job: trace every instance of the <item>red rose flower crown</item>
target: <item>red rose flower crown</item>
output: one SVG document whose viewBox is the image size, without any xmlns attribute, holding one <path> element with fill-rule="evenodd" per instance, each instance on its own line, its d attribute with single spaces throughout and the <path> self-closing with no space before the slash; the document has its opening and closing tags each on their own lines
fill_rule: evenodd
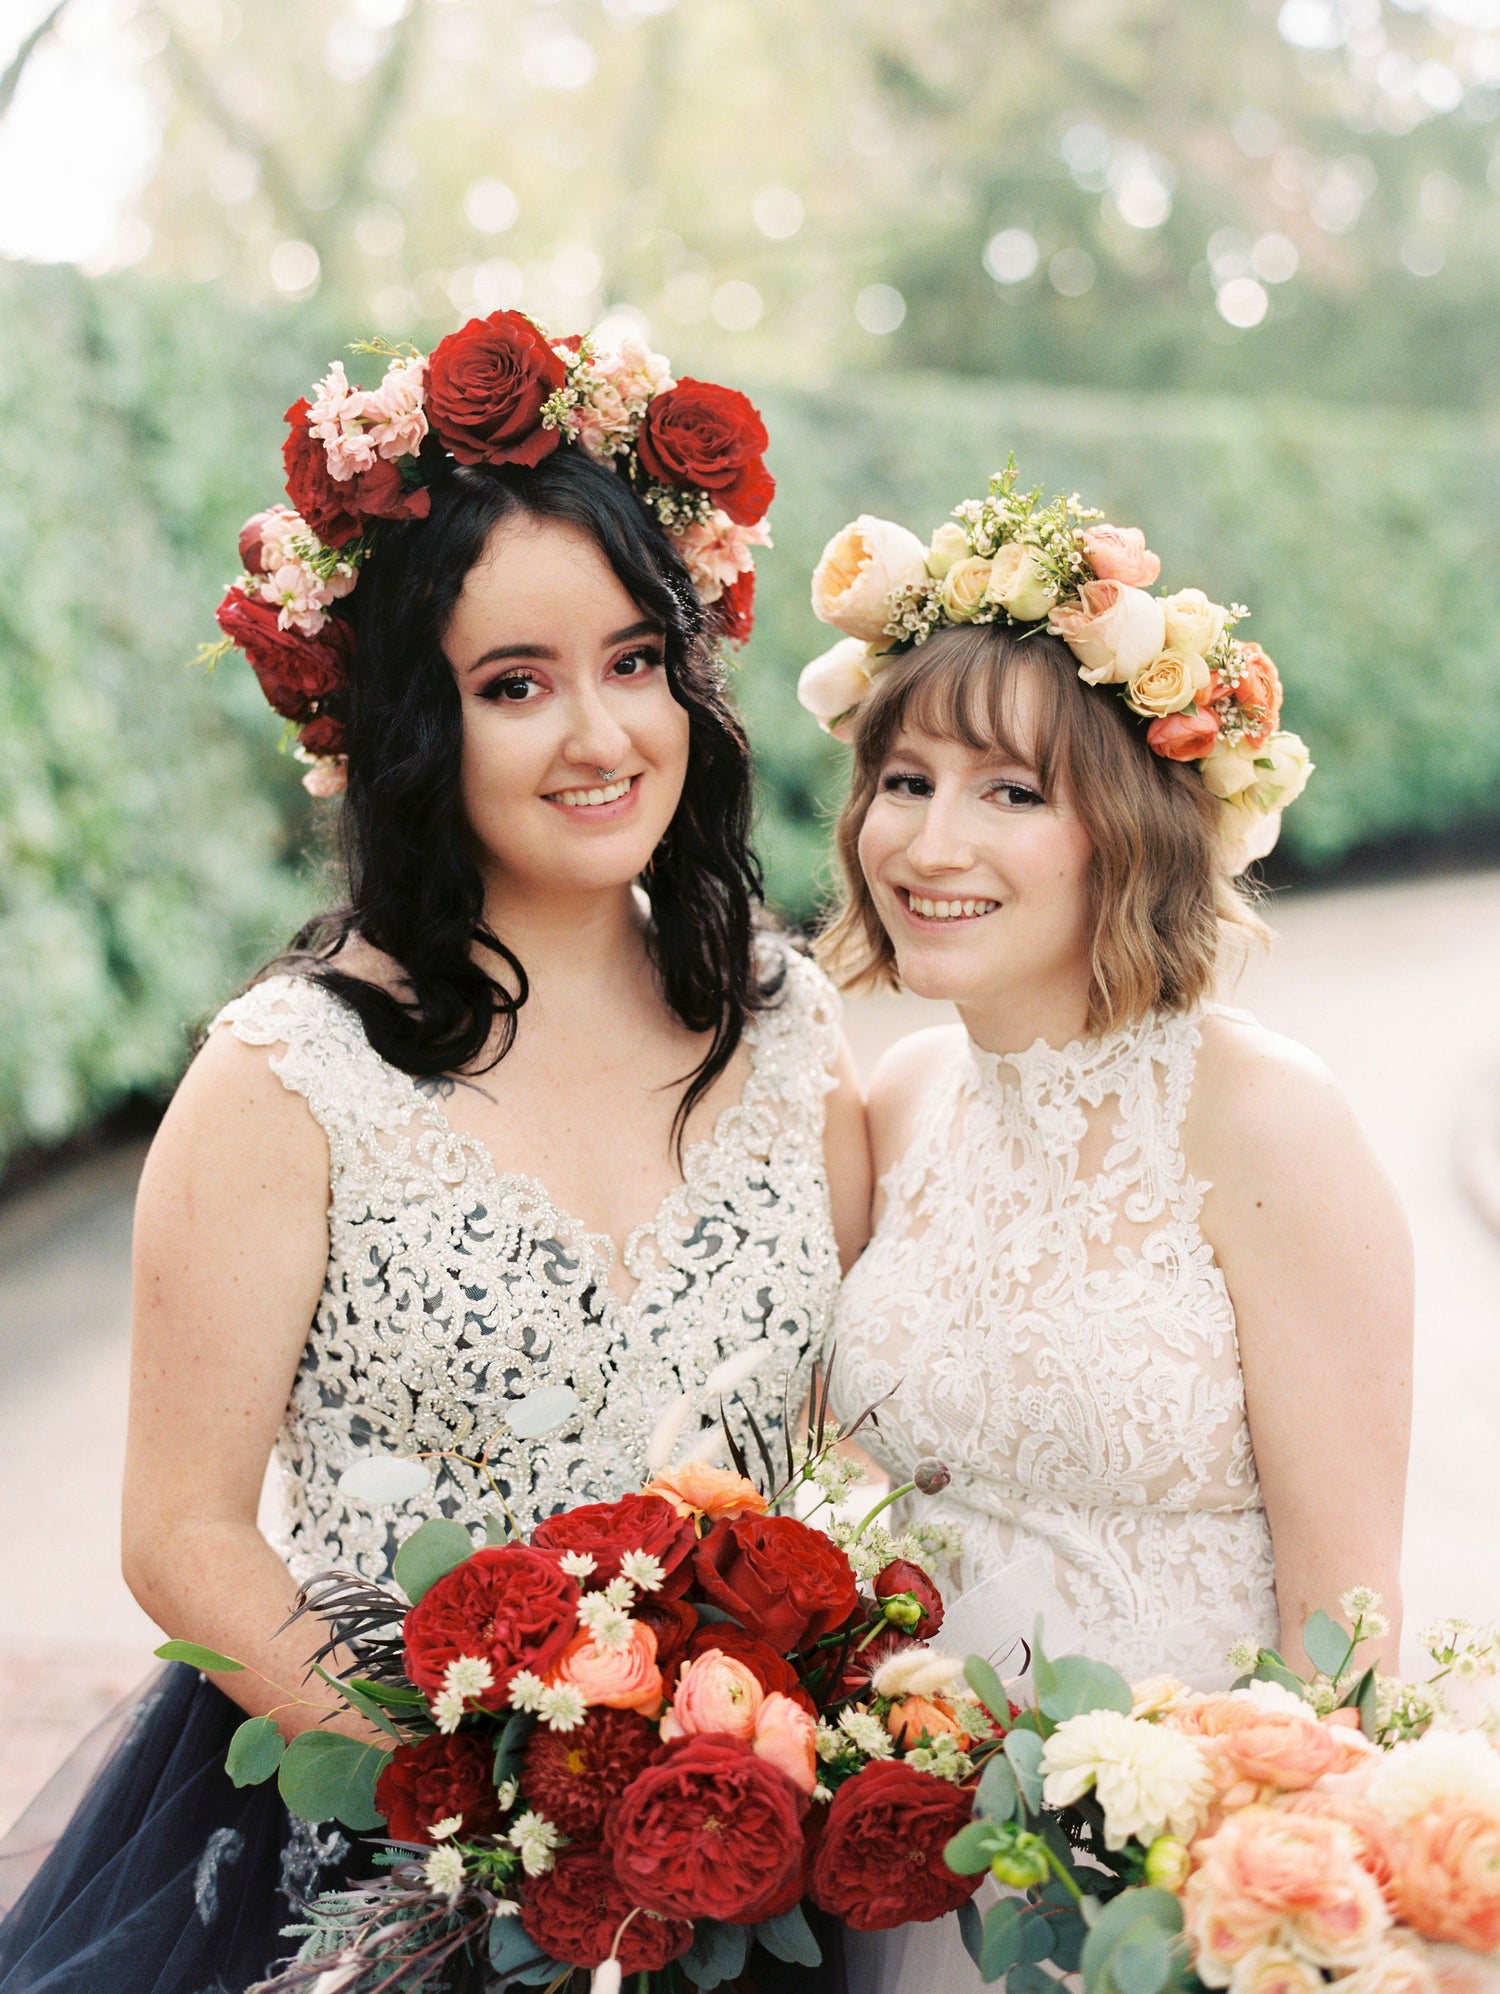
<svg viewBox="0 0 1500 1994">
<path fill-rule="evenodd" d="M 753 628 L 754 548 L 771 545 L 766 515 L 776 486 L 763 460 L 769 437 L 757 409 L 737 390 L 689 378 L 674 381 L 667 359 L 630 340 L 608 349 L 578 335 L 556 340 L 522 312 L 509 311 L 470 321 L 425 355 L 408 345 L 358 341 L 350 350 L 383 356 L 389 364 L 378 388 L 352 386 L 340 361 L 286 412 L 286 499 L 249 519 L 238 539 L 244 570 L 215 612 L 225 639 L 203 653 L 210 660 L 235 645 L 245 653 L 271 706 L 296 730 L 298 758 L 312 764 L 304 781 L 313 794 L 332 795 L 344 787 L 345 747 L 342 704 L 353 652 L 352 629 L 341 610 L 378 542 L 381 522 L 425 517 L 432 487 L 459 465 L 536 465 L 560 446 L 577 447 L 616 471 L 662 526 L 721 637 L 742 644 Z"/>
</svg>

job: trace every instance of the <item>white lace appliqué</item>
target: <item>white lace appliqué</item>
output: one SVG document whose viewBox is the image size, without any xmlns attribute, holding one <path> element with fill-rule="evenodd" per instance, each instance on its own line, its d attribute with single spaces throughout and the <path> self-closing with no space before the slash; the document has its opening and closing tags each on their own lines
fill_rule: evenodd
<svg viewBox="0 0 1500 1994">
<path fill-rule="evenodd" d="M 1242 1633 L 1273 1640 L 1276 1629 L 1271 1548 L 1250 1445 L 1232 1302 L 1198 1220 L 1207 1185 L 1188 1176 L 1178 1141 L 1200 1041 L 1193 1017 L 1154 1015 L 1103 1040 L 1000 1057 L 968 1044 L 933 1092 L 910 1148 L 887 1175 L 882 1223 L 846 1282 L 836 1317 L 835 1399 L 844 1417 L 897 1386 L 866 1445 L 898 1480 L 921 1455 L 940 1455 L 953 1471 L 950 1489 L 918 1514 L 956 1524 L 963 1536 L 965 1584 L 1045 1549 L 1063 1599 L 1087 1633 L 1091 1650 L 1131 1674 L 1169 1669 L 1200 1683 L 1224 1680 L 1226 1648 Z"/>
<path fill-rule="evenodd" d="M 838 1265 L 823 1158 L 823 1105 L 837 1043 L 837 1000 L 821 971 L 790 952 L 783 995 L 749 1025 L 750 1071 L 741 1100 L 721 1112 L 710 1138 L 688 1148 L 683 1182 L 627 1241 L 621 1260 L 637 1284 L 624 1300 L 609 1283 L 615 1248 L 557 1207 L 535 1178 L 498 1171 L 481 1141 L 454 1131 L 437 1105 L 372 1050 L 354 1013 L 314 982 L 294 976 L 272 976 L 226 1007 L 216 1020 L 251 1045 L 276 1047 L 270 1063 L 286 1087 L 302 1095 L 327 1135 L 330 1153 L 330 1252 L 325 1284 L 278 1440 L 287 1523 L 279 1547 L 299 1579 L 336 1564 L 381 1580 L 399 1541 L 424 1516 L 441 1512 L 476 1527 L 502 1496 L 522 1529 L 556 1508 L 616 1497 L 645 1479 L 645 1443 L 662 1411 L 725 1357 L 765 1338 L 773 1348 L 763 1368 L 740 1391 L 764 1431 L 780 1431 L 784 1390 L 795 1410 L 838 1292 Z M 374 1451 L 431 1457 L 433 1489 L 407 1503 L 370 1508 L 340 1494 L 340 1473 Z M 581 1401 L 575 1417 L 535 1442 L 511 1434 L 506 1410 L 541 1386 L 567 1383 Z"/>
</svg>

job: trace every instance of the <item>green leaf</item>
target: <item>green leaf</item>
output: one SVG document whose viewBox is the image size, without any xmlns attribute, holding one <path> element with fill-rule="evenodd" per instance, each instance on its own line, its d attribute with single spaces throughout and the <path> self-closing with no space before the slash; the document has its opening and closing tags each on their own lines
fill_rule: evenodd
<svg viewBox="0 0 1500 1994">
<path fill-rule="evenodd" d="M 525 1744 L 535 1724 L 535 1716 L 522 1711 L 511 1711 L 496 1738 L 492 1780 L 498 1789 L 506 1780 L 518 1778 Z"/>
<path fill-rule="evenodd" d="M 1373 1666 L 1363 1675 L 1347 1700 L 1359 1711 L 1360 1727 L 1366 1737 L 1373 1742 L 1377 1739 L 1379 1698 L 1377 1671 Z"/>
<path fill-rule="evenodd" d="M 957 1915 L 961 1939 L 971 1959 L 977 1968 L 980 1963 L 983 1941 L 983 1927 L 981 1917 L 971 1895 L 958 1906 Z"/>
<path fill-rule="evenodd" d="M 1306 1688 L 1306 1682 L 1276 1658 L 1263 1655 L 1252 1673 L 1251 1680 L 1274 1682 L 1300 1696 Z"/>
<path fill-rule="evenodd" d="M 1042 1777 L 1040 1769 L 1044 1742 L 1034 1731 L 1016 1728 L 1007 1735 L 1004 1746 L 1005 1755 L 1013 1770 L 1021 1798 L 1029 1812 L 1037 1815 L 1042 1809 Z"/>
<path fill-rule="evenodd" d="M 285 1749 L 282 1734 L 273 1719 L 264 1716 L 246 1720 L 234 1731 L 226 1754 L 225 1769 L 233 1784 L 238 1787 L 262 1784 L 276 1773 Z"/>
<path fill-rule="evenodd" d="M 748 1950 L 749 1934 L 747 1927 L 700 1918 L 694 1925 L 694 1940 L 688 1951 L 680 1956 L 679 1963 L 687 1977 L 701 1989 L 711 1989 L 742 1974 Z"/>
<path fill-rule="evenodd" d="M 390 1722 L 377 1702 L 349 1683 L 334 1676 L 322 1666 L 315 1663 L 312 1671 L 338 1694 L 359 1714 L 398 1743 L 403 1742 L 403 1734 Z"/>
<path fill-rule="evenodd" d="M 425 1708 L 427 1700 L 421 1692 L 407 1685 L 390 1685 L 363 1678 L 355 1677 L 348 1679 L 349 1686 L 359 1691 L 371 1700 L 385 1707 L 396 1709 Z"/>
<path fill-rule="evenodd" d="M 492 1919 L 489 1930 L 488 1943 L 490 1965 L 503 1977 L 513 1976 L 546 1958 L 526 1931 L 517 1916 Z M 549 1962 L 557 1972 L 561 1969 L 560 1964 Z"/>
<path fill-rule="evenodd" d="M 475 1548 L 466 1528 L 450 1519 L 433 1517 L 423 1524 L 402 1544 L 394 1558 L 393 1577 L 414 1606 L 433 1584 L 471 1556 Z"/>
<path fill-rule="evenodd" d="M 1172 1973 L 1172 1956 L 1168 1938 L 1154 1921 L 1143 1915 L 1114 1947 L 1109 1959 L 1108 1970 L 1111 1981 L 1120 1994 L 1160 1994 Z"/>
<path fill-rule="evenodd" d="M 1302 1631 L 1303 1650 L 1316 1671 L 1335 1680 L 1346 1671 L 1354 1650 L 1352 1638 L 1324 1610 L 1318 1609 L 1311 1614 Z"/>
<path fill-rule="evenodd" d="M 374 1803 L 374 1787 L 391 1754 L 342 1734 L 310 1729 L 298 1735 L 288 1745 L 279 1765 L 278 1787 L 290 1812 L 313 1824 L 333 1818 L 356 1833 L 366 1833 L 384 1825 L 384 1817 Z"/>
<path fill-rule="evenodd" d="M 155 1657 L 165 1661 L 182 1663 L 201 1671 L 226 1673 L 243 1671 L 246 1665 L 207 1647 L 183 1640 L 169 1640 L 154 1650 Z"/>
<path fill-rule="evenodd" d="M 968 1686 L 1003 1730 L 1009 1728 L 1011 1722 L 1009 1702 L 997 1672 L 989 1662 L 976 1655 L 970 1655 L 964 1660 L 963 1673 Z"/>
<path fill-rule="evenodd" d="M 799 1903 L 789 1911 L 756 1927 L 753 1936 L 766 1951 L 782 1961 L 814 1967 L 822 1963 L 821 1950 Z"/>
<path fill-rule="evenodd" d="M 1114 1669 L 1081 1656 L 1066 1656 L 1048 1666 L 1050 1681 L 1045 1691 L 1038 1682 L 1038 1705 L 1044 1715 L 1057 1723 L 1099 1708 L 1129 1715 L 1134 1701 L 1130 1686 Z"/>
<path fill-rule="evenodd" d="M 1118 1944 L 1142 1922 L 1154 1924 L 1166 1938 L 1174 1937 L 1182 1928 L 1182 1907 L 1178 1900 L 1165 1890 L 1149 1887 L 1127 1889 L 1097 1910 L 1083 1946 L 1080 1963 L 1087 1994 L 1117 1994 L 1110 1970 L 1111 1958 Z"/>
<path fill-rule="evenodd" d="M 986 1821 L 971 1822 L 952 1836 L 945 1846 L 943 1854 L 945 1864 L 958 1875 L 971 1875 L 986 1870 L 1002 1842 L 992 1824 Z"/>
<path fill-rule="evenodd" d="M 487 1547 L 496 1547 L 510 1541 L 512 1534 L 509 1526 L 504 1519 L 487 1512 L 481 1519 L 485 1530 Z"/>
<path fill-rule="evenodd" d="M 1052 1963 L 1063 1973 L 1077 1972 L 1088 1928 L 1071 1894 L 1056 1880 L 1040 1892 L 1040 1901 L 1046 1910 L 1053 1939 Z"/>
<path fill-rule="evenodd" d="M 1007 1979 L 1007 1994 L 1049 1994 L 1059 1986 L 1056 1977 L 1037 1964 L 1023 1961 L 1011 1969 Z"/>
<path fill-rule="evenodd" d="M 1012 1819 L 1017 1811 L 1019 1795 L 1016 1777 L 1003 1751 L 994 1753 L 986 1760 L 976 1792 L 975 1803 L 977 1812 L 987 1820 L 1003 1822 Z"/>
<path fill-rule="evenodd" d="M 1024 1908 L 1022 1900 L 1013 1897 L 1002 1899 L 991 1907 L 983 1919 L 980 1955 L 977 1963 L 982 1978 L 988 1982 L 996 1980 L 1020 1960 L 1023 1941 L 1020 1927 Z"/>
</svg>

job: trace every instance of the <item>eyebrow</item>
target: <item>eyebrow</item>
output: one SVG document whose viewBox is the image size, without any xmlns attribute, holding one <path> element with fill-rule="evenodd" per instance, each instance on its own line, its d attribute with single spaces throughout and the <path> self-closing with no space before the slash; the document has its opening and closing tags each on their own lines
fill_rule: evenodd
<svg viewBox="0 0 1500 1994">
<path fill-rule="evenodd" d="M 552 647 L 534 644 L 514 644 L 494 647 L 487 651 L 467 668 L 469 674 L 490 663 L 512 659 L 555 659 L 557 653 Z M 662 627 L 655 619 L 640 620 L 608 635 L 604 641 L 605 650 L 636 637 L 662 634 Z"/>
</svg>

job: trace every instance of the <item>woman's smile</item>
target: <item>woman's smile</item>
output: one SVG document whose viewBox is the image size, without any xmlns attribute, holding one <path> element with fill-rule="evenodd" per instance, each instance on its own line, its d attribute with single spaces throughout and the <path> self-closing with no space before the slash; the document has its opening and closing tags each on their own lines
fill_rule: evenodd
<svg viewBox="0 0 1500 1994">
<path fill-rule="evenodd" d="M 569 812 L 573 820 L 583 822 L 614 821 L 627 813 L 635 803 L 641 778 L 637 776 L 617 778 L 609 782 L 588 787 L 572 787 L 545 793 L 543 800 Z"/>
</svg>

